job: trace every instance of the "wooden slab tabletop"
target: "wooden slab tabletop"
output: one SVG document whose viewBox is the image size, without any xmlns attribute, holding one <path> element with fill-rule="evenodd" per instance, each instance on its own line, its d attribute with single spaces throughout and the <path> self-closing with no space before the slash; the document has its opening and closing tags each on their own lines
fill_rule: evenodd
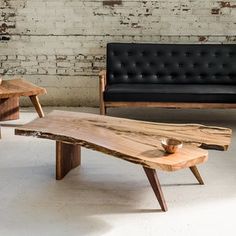
<svg viewBox="0 0 236 236">
<path fill-rule="evenodd" d="M 25 80 L 21 79 L 13 79 L 11 80 L 3 80 L 0 86 L 0 99 L 8 98 L 18 96 L 31 96 L 35 95 L 44 94 L 46 93 L 46 89 L 43 88 L 35 85 Z"/>
<path fill-rule="evenodd" d="M 54 111 L 43 118 L 34 120 L 30 123 L 14 130 L 16 135 L 32 136 L 77 144 L 95 150 L 118 157 L 125 160 L 155 169 L 160 169 L 168 171 L 172 171 L 196 165 L 207 160 L 208 152 L 202 148 L 208 149 L 227 150 L 231 140 L 231 130 L 227 128 L 207 126 L 196 124 L 178 124 L 156 123 L 104 116 L 84 113 L 61 111 Z M 184 147 L 174 154 L 166 154 L 160 145 L 160 141 L 163 137 L 176 138 L 184 141 Z"/>
</svg>

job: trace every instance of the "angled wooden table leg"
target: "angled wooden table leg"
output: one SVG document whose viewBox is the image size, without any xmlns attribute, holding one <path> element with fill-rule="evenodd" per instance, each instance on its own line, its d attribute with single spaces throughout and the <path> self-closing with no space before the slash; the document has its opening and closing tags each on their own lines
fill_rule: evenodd
<svg viewBox="0 0 236 236">
<path fill-rule="evenodd" d="M 150 183 L 154 192 L 161 207 L 162 211 L 166 211 L 165 212 L 168 210 L 164 197 L 161 187 L 160 183 L 155 170 L 154 169 L 146 168 L 148 167 L 143 167 L 143 168 Z"/>
<path fill-rule="evenodd" d="M 200 185 L 204 185 L 204 182 L 196 166 L 194 166 L 190 167 L 190 169 L 191 171 L 198 181 Z"/>
<path fill-rule="evenodd" d="M 40 118 L 44 117 L 44 113 L 42 109 L 41 104 L 40 104 L 38 96 L 34 95 L 29 97 L 37 112 Z"/>
<path fill-rule="evenodd" d="M 66 174 L 72 169 L 80 165 L 81 161 L 81 147 L 78 145 L 71 144 L 60 142 L 61 141 L 56 141 L 56 179 L 59 180 L 63 179 Z"/>
</svg>

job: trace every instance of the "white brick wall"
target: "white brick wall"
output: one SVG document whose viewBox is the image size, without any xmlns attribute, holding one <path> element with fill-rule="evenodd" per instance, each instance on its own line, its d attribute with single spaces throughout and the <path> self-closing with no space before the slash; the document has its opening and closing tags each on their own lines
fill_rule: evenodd
<svg viewBox="0 0 236 236">
<path fill-rule="evenodd" d="M 202 0 L 148 0 L 144 1 L 138 0 L 49 0 L 0 0 L 0 73 L 8 78 L 14 75 L 24 77 L 30 81 L 47 88 L 49 94 L 41 98 L 44 105 L 98 105 L 98 84 L 97 75 L 99 70 L 105 66 L 105 47 L 107 42 L 163 42 L 206 43 L 236 43 L 236 0 L 228 1 Z M 29 104 L 24 100 L 23 104 Z"/>
</svg>

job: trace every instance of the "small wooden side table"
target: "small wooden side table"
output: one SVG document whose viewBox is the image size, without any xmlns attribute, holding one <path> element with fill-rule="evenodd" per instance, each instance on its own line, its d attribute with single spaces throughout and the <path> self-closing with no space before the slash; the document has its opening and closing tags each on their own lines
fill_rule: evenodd
<svg viewBox="0 0 236 236">
<path fill-rule="evenodd" d="M 42 94 L 46 94 L 46 89 L 41 87 L 39 87 L 23 79 L 13 79 L 11 80 L 3 80 L 0 86 L 0 121 L 13 120 L 19 119 L 19 97 L 21 96 L 25 96 L 29 97 L 37 112 L 40 118 L 45 116 L 38 98 L 38 95 Z"/>
</svg>

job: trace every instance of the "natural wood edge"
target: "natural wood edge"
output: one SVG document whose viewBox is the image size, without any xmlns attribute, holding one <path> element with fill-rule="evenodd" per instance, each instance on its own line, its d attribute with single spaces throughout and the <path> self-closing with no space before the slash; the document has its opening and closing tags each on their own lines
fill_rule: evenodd
<svg viewBox="0 0 236 236">
<path fill-rule="evenodd" d="M 110 108 L 121 107 L 155 107 L 164 108 L 183 109 L 236 109 L 236 103 L 190 103 L 172 102 L 173 103 L 167 102 L 113 102 L 105 101 L 105 106 Z"/>
<path fill-rule="evenodd" d="M 47 94 L 47 90 L 46 89 L 41 87 L 42 91 L 40 94 L 37 95 L 43 95 Z"/>
<path fill-rule="evenodd" d="M 12 85 L 10 86 L 14 86 L 15 85 L 11 83 L 13 82 L 17 82 L 17 84 L 15 86 L 19 87 L 18 83 L 23 83 L 21 84 L 20 85 L 20 91 L 15 94 L 14 93 L 16 92 L 5 93 L 1 93 L 0 95 L 0 99 L 3 99 L 13 97 L 19 97 L 23 96 L 27 97 L 37 95 L 42 95 L 47 94 L 47 90 L 44 88 L 36 85 L 32 83 L 25 79 L 16 77 L 17 78 L 5 80 L 2 81 L 2 85 L 1 86 L 5 87 L 5 83 L 9 83 L 8 82 Z M 21 91 L 21 86 L 32 86 L 26 91 Z"/>
<path fill-rule="evenodd" d="M 99 74 L 99 92 L 100 108 L 100 114 L 102 115 L 106 115 L 106 108 L 103 95 L 104 95 L 104 93 L 107 81 L 106 80 L 106 70 L 102 70 Z"/>
<path fill-rule="evenodd" d="M 20 80 L 21 80 L 25 83 L 26 83 L 30 84 L 33 88 L 34 87 L 38 89 L 36 93 L 31 95 L 28 96 L 38 95 L 42 95 L 47 94 L 47 90 L 44 88 L 34 84 L 34 83 L 31 82 L 22 78 L 17 79 Z M 25 96 L 27 96 L 26 94 Z"/>
<path fill-rule="evenodd" d="M 163 163 L 154 163 L 154 162 L 150 160 L 150 161 L 145 160 L 128 155 L 125 153 L 117 152 L 119 151 L 109 149 L 87 141 L 75 139 L 71 137 L 60 135 L 53 134 L 49 133 L 45 133 L 27 130 L 25 130 L 15 129 L 15 135 L 30 136 L 38 137 L 39 138 L 55 140 L 65 143 L 77 145 L 97 151 L 128 161 L 135 164 L 139 164 L 143 166 L 148 168 L 157 169 L 170 172 L 175 171 L 195 165 L 202 163 L 206 161 L 208 157 L 208 153 L 209 152 L 205 151 L 204 155 L 197 157 L 199 158 L 195 158 L 192 160 L 184 161 L 184 163 L 179 163 L 175 165 L 173 163 L 169 164 Z"/>
<path fill-rule="evenodd" d="M 177 165 L 171 165 L 171 168 L 169 170 L 165 170 L 171 172 L 186 168 L 190 168 L 190 167 L 198 165 L 204 163 L 208 160 L 208 153 L 198 158 L 193 159 L 195 160 L 188 161 L 188 163 L 184 162 L 186 163 L 180 163 Z"/>
</svg>

